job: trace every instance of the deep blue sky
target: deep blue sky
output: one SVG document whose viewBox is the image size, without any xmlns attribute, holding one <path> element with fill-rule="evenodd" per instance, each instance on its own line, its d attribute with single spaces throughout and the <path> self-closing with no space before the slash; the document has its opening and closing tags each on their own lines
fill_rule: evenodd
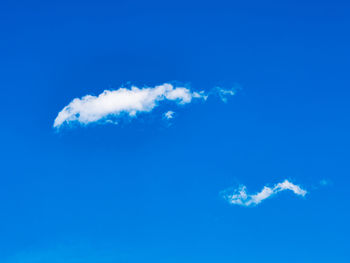
<svg viewBox="0 0 350 263">
<path fill-rule="evenodd" d="M 26 263 L 203 262 L 275 263 L 280 262 L 350 262 L 349 147 L 349 132 L 350 4 L 346 1 L 214 1 L 208 3 L 189 1 L 160 2 L 148 1 L 32 1 L 24 2 L 2 0 L 0 6 L 0 56 L 1 118 L 0 141 L 1 145 L 0 218 L 0 261 L 7 263 Z M 209 90 L 218 85 L 228 88 L 239 84 L 240 91 L 225 104 L 214 98 L 205 103 L 194 103 L 176 109 L 177 114 L 170 127 L 158 115 L 161 107 L 150 114 L 120 125 L 94 125 L 65 129 L 58 133 L 51 127 L 59 111 L 74 98 L 89 94 L 98 94 L 107 89 L 116 89 L 127 83 L 152 86 L 172 81 L 188 84 L 195 90 Z M 252 192 L 260 191 L 264 185 L 271 185 L 288 179 L 308 190 L 308 195 L 302 198 L 286 192 L 267 200 L 255 207 L 241 207 L 229 204 L 218 194 L 223 190 L 243 183 Z M 327 186 L 320 186 L 320 180 L 327 180 Z"/>
</svg>

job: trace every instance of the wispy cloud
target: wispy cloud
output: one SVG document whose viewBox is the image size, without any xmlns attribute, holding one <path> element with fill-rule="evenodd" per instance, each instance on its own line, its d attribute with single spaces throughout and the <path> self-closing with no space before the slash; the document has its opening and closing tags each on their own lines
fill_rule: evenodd
<svg viewBox="0 0 350 263">
<path fill-rule="evenodd" d="M 319 184 L 322 186 L 327 186 L 331 184 L 331 181 L 327 179 L 324 179 L 320 180 Z"/>
<path fill-rule="evenodd" d="M 173 119 L 174 117 L 175 112 L 173 111 L 166 111 L 168 112 L 164 113 L 164 118 L 169 119 Z"/>
<path fill-rule="evenodd" d="M 235 95 L 235 91 L 232 89 L 229 90 L 218 87 L 216 87 L 213 92 L 213 93 L 217 93 L 218 94 L 222 101 L 226 103 L 227 101 L 228 96 L 232 96 Z"/>
<path fill-rule="evenodd" d="M 231 96 L 235 93 L 229 90 L 219 89 L 217 91 L 205 93 L 204 91 L 197 92 L 185 87 L 177 87 L 166 82 L 165 84 L 153 87 L 149 87 L 139 88 L 133 85 L 130 89 L 124 88 L 120 88 L 116 90 L 106 90 L 97 96 L 87 95 L 81 98 L 75 98 L 59 112 L 54 122 L 53 127 L 58 128 L 65 124 L 69 124 L 75 122 L 82 124 L 87 124 L 104 120 L 114 119 L 124 114 L 129 117 L 136 117 L 139 113 L 150 112 L 163 101 L 172 101 L 179 105 L 189 104 L 194 100 L 207 100 L 208 96 L 216 93 L 225 101 L 226 96 Z M 170 113 L 168 116 L 172 116 Z"/>
<path fill-rule="evenodd" d="M 227 190 L 222 193 L 224 198 L 230 203 L 232 204 L 244 206 L 252 206 L 256 205 L 260 203 L 264 200 L 282 191 L 288 190 L 292 191 L 295 195 L 305 196 L 308 192 L 299 186 L 292 183 L 286 180 L 281 183 L 279 183 L 272 187 L 265 186 L 261 191 L 255 194 L 247 194 L 246 190 L 246 186 L 243 185 L 229 194 Z"/>
</svg>

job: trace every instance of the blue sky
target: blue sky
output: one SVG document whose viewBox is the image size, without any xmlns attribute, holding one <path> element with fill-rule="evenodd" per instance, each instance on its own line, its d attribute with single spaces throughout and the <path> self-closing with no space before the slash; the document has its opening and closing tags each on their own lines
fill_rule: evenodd
<svg viewBox="0 0 350 263">
<path fill-rule="evenodd" d="M 350 209 L 349 200 L 349 116 L 350 16 L 350 5 L 345 1 L 176 1 L 172 2 L 138 1 L 5 1 L 0 3 L 0 61 L 1 113 L 0 254 L 0 262 L 11 263 L 212 262 L 340 262 L 349 262 Z M 115 107 L 126 100 L 117 97 L 101 118 L 85 124 L 76 119 L 64 122 L 59 129 L 53 127 L 56 116 L 74 99 L 89 95 L 97 97 L 105 91 L 129 91 L 133 85 L 140 91 L 151 90 L 166 83 L 185 92 L 174 98 L 169 89 L 150 100 L 141 100 L 143 106 L 130 116 L 135 104 L 116 112 Z M 72 116 L 96 116 L 96 109 L 85 103 Z M 234 91 L 234 95 L 226 93 L 224 102 L 221 91 Z M 297 188 L 286 188 L 285 179 Z M 265 185 L 264 198 L 257 199 Z M 174 111 L 170 120 L 163 114 Z"/>
</svg>

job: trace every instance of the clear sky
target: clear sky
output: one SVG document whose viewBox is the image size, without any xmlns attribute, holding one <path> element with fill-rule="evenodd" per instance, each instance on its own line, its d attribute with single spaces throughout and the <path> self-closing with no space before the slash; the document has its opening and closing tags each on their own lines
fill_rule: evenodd
<svg viewBox="0 0 350 263">
<path fill-rule="evenodd" d="M 216 262 L 229 263 L 350 262 L 349 146 L 350 38 L 350 5 L 348 1 L 171 1 L 16 1 L 2 0 L 0 4 L 0 72 L 1 101 L 0 158 L 0 263 L 95 263 L 137 262 L 165 263 Z"/>
</svg>

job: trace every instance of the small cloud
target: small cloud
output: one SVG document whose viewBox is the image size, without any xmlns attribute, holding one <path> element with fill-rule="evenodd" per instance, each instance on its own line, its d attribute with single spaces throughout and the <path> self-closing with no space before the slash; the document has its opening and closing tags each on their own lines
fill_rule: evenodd
<svg viewBox="0 0 350 263">
<path fill-rule="evenodd" d="M 164 113 L 164 118 L 169 119 L 173 119 L 174 117 L 175 112 L 173 111 L 166 111 L 168 112 Z"/>
<path fill-rule="evenodd" d="M 264 200 L 282 191 L 288 190 L 292 191 L 295 195 L 305 196 L 308 192 L 299 186 L 292 183 L 286 180 L 281 183 L 276 184 L 274 187 L 263 186 L 265 187 L 259 192 L 255 194 L 247 194 L 246 186 L 241 186 L 233 191 L 233 193 L 228 194 L 227 191 L 222 192 L 223 196 L 229 203 L 244 206 L 254 206 L 260 203 Z"/>
<path fill-rule="evenodd" d="M 113 120 L 109 119 L 108 120 L 107 118 L 106 123 L 116 125 L 118 124 L 118 121 Z"/>
<path fill-rule="evenodd" d="M 226 90 L 228 89 L 223 89 L 219 87 L 218 87 L 215 89 L 217 94 L 218 94 L 222 101 L 226 103 L 228 101 L 228 97 L 235 95 L 235 91 L 234 89 Z"/>
</svg>

